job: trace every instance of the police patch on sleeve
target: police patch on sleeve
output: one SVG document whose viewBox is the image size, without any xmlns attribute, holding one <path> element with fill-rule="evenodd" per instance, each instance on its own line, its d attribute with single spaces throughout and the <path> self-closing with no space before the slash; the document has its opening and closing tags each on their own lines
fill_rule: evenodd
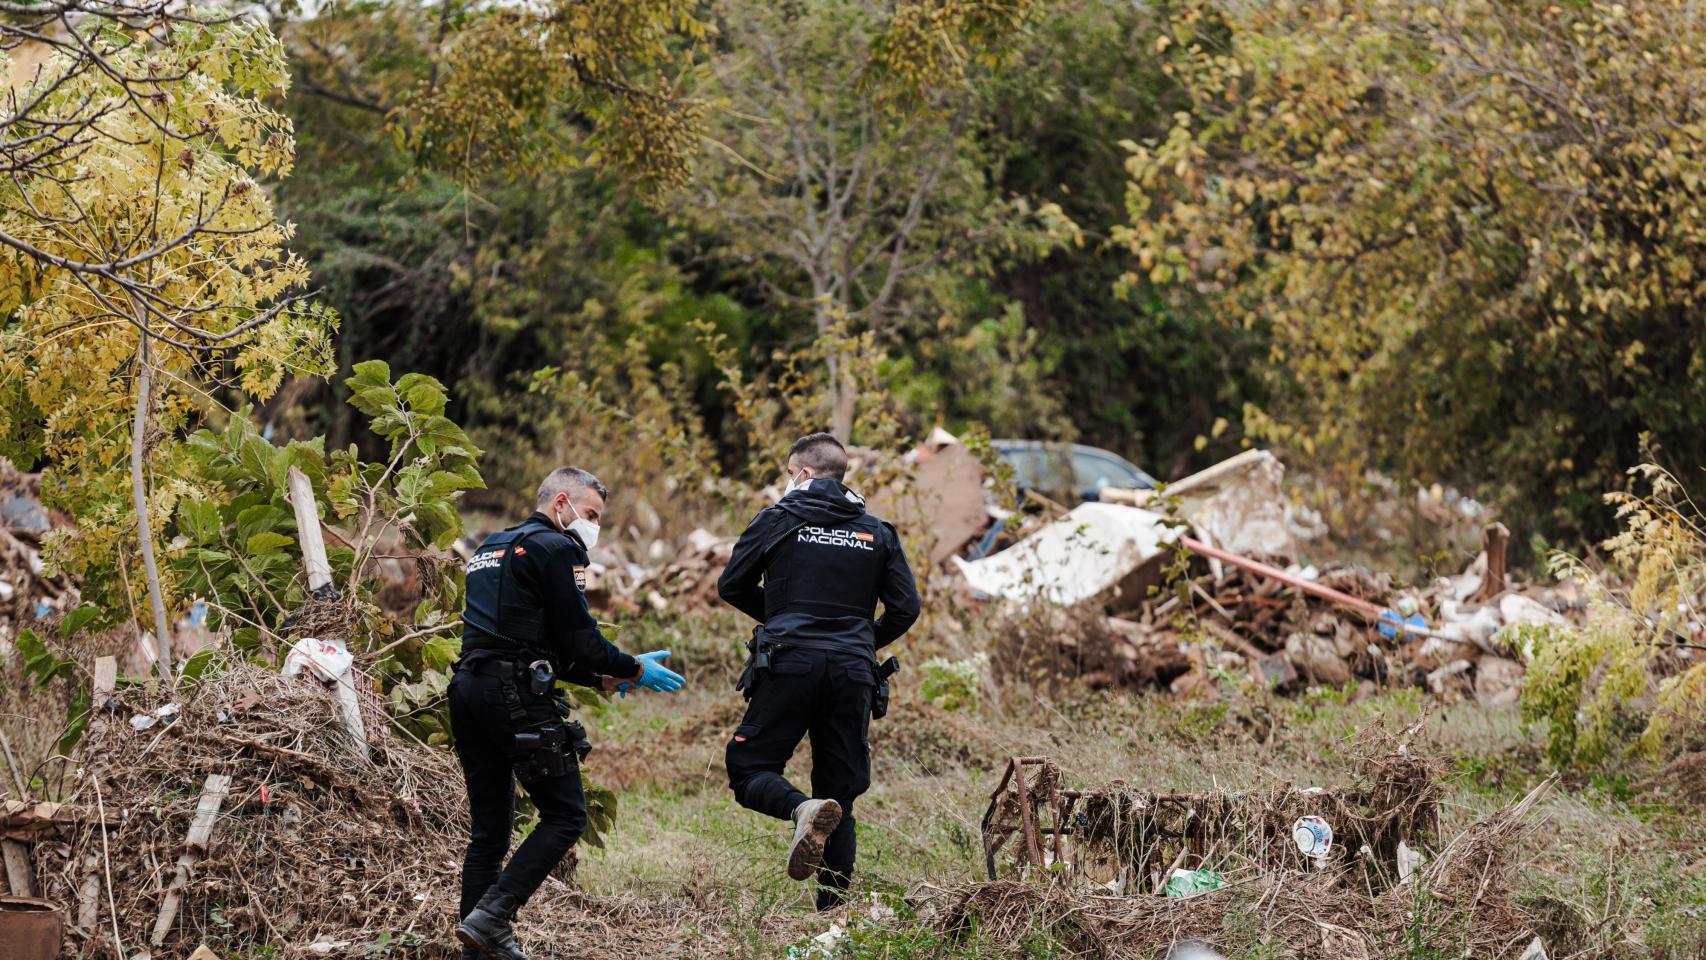
<svg viewBox="0 0 1706 960">
<path fill-rule="evenodd" d="M 587 581 L 587 568 L 584 566 L 574 566 L 573 569 L 575 582 L 578 590 L 584 593 L 586 589 Z"/>
</svg>

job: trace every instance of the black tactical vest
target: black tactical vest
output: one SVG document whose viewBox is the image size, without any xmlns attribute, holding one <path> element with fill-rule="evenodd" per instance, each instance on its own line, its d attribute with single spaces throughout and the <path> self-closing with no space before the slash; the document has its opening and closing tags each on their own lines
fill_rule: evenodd
<svg viewBox="0 0 1706 960">
<path fill-rule="evenodd" d="M 529 537 L 542 532 L 557 532 L 547 524 L 529 521 L 490 536 L 482 543 L 466 566 L 465 607 L 463 613 L 465 633 L 475 631 L 508 643 L 523 651 L 538 651 L 544 648 L 544 615 L 542 599 L 517 583 L 512 568 L 512 562 Z"/>
<path fill-rule="evenodd" d="M 867 514 L 835 525 L 803 524 L 782 539 L 772 553 L 765 570 L 764 593 L 766 622 L 789 613 L 820 618 L 858 617 L 868 620 L 874 618 L 887 558 L 881 520 Z"/>
</svg>

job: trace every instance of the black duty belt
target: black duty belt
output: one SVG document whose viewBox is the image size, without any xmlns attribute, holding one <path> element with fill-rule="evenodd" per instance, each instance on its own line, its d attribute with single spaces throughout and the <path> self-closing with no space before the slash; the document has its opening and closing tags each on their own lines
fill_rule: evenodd
<svg viewBox="0 0 1706 960">
<path fill-rule="evenodd" d="M 493 677 L 502 679 L 518 677 L 530 671 L 529 661 L 502 659 L 494 657 L 483 657 L 472 661 L 461 664 L 458 668 L 479 676 Z"/>
<path fill-rule="evenodd" d="M 500 680 L 505 708 L 512 721 L 519 725 L 527 720 L 526 710 L 523 706 L 521 692 L 525 690 L 534 697 L 545 697 L 558 700 L 554 689 L 555 673 L 548 659 L 540 659 L 528 662 L 487 655 L 468 660 L 459 661 L 456 668 L 478 676 L 490 677 Z"/>
</svg>

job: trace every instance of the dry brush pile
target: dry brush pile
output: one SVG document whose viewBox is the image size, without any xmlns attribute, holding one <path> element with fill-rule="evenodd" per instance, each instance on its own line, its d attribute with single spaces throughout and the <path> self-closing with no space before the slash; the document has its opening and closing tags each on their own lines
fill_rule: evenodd
<svg viewBox="0 0 1706 960">
<path fill-rule="evenodd" d="M 239 663 L 185 690 L 176 717 L 138 732 L 129 722 L 166 702 L 137 688 L 121 690 L 82 743 L 70 799 L 89 815 L 59 842 L 38 844 L 37 865 L 45 896 L 67 905 L 70 920 L 65 957 L 127 959 L 148 946 L 206 781 L 216 774 L 230 777 L 230 785 L 206 847 L 188 874 L 181 910 L 154 956 L 184 956 L 200 942 L 237 949 L 265 943 L 286 957 L 403 955 L 428 959 L 455 956 L 452 930 L 466 823 L 461 776 L 452 752 L 411 742 L 396 733 L 376 738 L 363 761 L 338 723 L 333 697 L 310 681 L 284 678 L 264 668 Z M 571 888 L 572 859 L 524 911 L 517 933 L 535 956 L 618 955 L 632 947 L 631 931 L 641 925 L 691 943 L 696 955 L 719 955 L 717 931 L 726 905 L 696 903 L 684 897 L 592 897 Z"/>
</svg>

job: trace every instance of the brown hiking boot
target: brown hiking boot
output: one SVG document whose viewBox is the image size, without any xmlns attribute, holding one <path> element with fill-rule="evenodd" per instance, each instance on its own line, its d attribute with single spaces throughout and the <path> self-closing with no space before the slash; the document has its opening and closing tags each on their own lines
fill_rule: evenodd
<svg viewBox="0 0 1706 960">
<path fill-rule="evenodd" d="M 796 826 L 794 838 L 789 850 L 787 872 L 790 879 L 801 881 L 809 879 L 820 865 L 828 838 L 838 826 L 842 817 L 842 810 L 838 802 L 832 799 L 806 800 L 795 809 L 794 816 Z"/>
</svg>

